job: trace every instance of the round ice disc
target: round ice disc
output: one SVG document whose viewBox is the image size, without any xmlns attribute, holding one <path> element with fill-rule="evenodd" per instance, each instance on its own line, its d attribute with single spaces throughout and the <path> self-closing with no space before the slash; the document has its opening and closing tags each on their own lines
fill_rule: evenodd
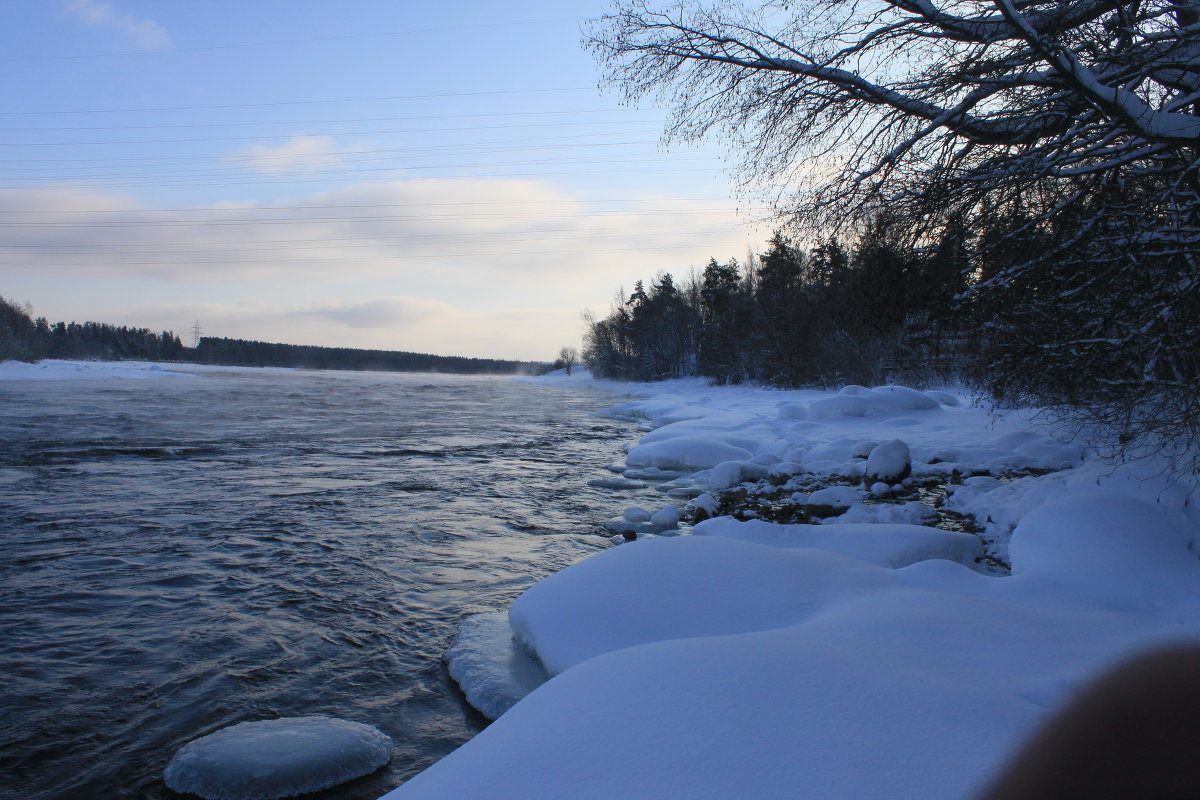
<svg viewBox="0 0 1200 800">
<path fill-rule="evenodd" d="M 176 791 L 198 795 L 206 800 L 272 800 L 314 791 L 336 785 L 376 770 L 389 760 L 393 743 L 391 738 L 369 725 L 323 716 L 305 716 L 239 723 L 192 741 L 179 750 L 164 772 L 166 784 Z"/>
</svg>

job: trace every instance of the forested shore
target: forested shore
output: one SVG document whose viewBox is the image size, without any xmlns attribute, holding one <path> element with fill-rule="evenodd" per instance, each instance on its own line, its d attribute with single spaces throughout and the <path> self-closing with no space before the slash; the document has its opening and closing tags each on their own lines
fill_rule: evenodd
<svg viewBox="0 0 1200 800">
<path fill-rule="evenodd" d="M 115 361 L 121 360 L 174 361 L 214 365 L 415 372 L 443 372 L 463 374 L 541 374 L 552 368 L 549 363 L 437 355 L 400 351 L 298 345 L 202 336 L 195 347 L 186 347 L 177 333 L 93 322 L 50 323 L 45 317 L 33 317 L 30 309 L 0 297 L 0 360 L 34 361 L 45 358 Z"/>
</svg>

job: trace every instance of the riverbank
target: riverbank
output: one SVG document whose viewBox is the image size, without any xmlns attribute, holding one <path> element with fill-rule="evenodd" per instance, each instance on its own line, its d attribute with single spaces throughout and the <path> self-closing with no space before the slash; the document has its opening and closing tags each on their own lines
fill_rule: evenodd
<svg viewBox="0 0 1200 800">
<path fill-rule="evenodd" d="M 1163 643 L 1200 640 L 1200 496 L 1151 460 L 1116 468 L 1098 463 L 1081 447 L 1057 442 L 1021 411 L 997 417 L 953 391 L 919 392 L 897 387 L 785 392 L 674 382 L 623 388 L 635 398 L 605 413 L 637 421 L 642 437 L 612 469 L 631 481 L 658 481 L 664 501 L 695 517 L 717 514 L 685 536 L 639 536 L 541 581 L 515 601 L 507 617 L 517 640 L 554 676 L 464 746 L 387 796 L 387 800 L 433 797 L 660 797 L 965 798 L 979 789 L 1031 731 L 1064 705 L 1098 672 L 1132 654 Z M 614 389 L 581 375 L 542 381 Z M 636 525 L 643 519 L 637 509 L 620 517 Z"/>
</svg>

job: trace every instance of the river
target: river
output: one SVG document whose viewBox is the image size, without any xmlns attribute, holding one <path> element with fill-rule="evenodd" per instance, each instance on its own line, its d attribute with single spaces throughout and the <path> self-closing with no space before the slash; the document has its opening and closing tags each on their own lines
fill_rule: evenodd
<svg viewBox="0 0 1200 800">
<path fill-rule="evenodd" d="M 487 723 L 454 688 L 440 659 L 461 616 L 505 606 L 532 582 L 610 544 L 600 523 L 635 498 L 585 486 L 632 436 L 629 424 L 588 415 L 615 400 L 609 395 L 496 379 L 404 374 L 208 369 L 181 378 L 0 382 L 0 676 L 0 796 L 37 800 L 56 798 L 180 798 L 163 784 L 160 773 L 179 746 L 236 721 L 322 713 L 375 725 L 397 742 L 388 768 L 315 796 L 346 800 L 375 798 L 467 740 Z"/>
</svg>

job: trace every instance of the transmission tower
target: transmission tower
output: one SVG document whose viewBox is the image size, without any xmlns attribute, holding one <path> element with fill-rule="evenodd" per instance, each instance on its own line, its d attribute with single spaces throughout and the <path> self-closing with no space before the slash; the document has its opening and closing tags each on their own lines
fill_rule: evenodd
<svg viewBox="0 0 1200 800">
<path fill-rule="evenodd" d="M 197 348 L 199 344 L 200 338 L 203 332 L 198 320 L 196 320 L 191 330 L 193 344 L 193 348 Z"/>
</svg>

